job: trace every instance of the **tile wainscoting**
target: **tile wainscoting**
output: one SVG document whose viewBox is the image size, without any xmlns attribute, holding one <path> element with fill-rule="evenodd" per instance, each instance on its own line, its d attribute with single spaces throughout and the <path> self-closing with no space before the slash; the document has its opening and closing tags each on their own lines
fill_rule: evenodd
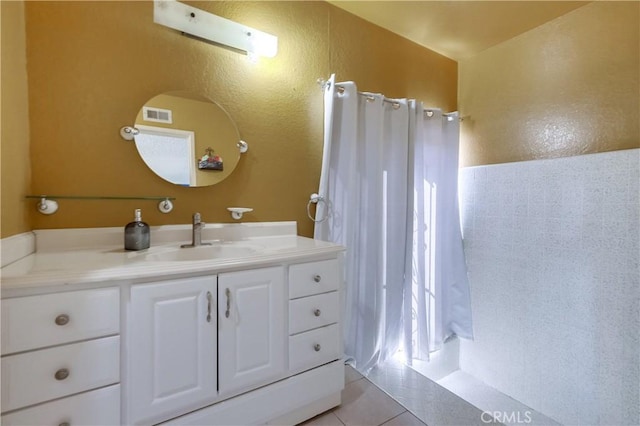
<svg viewBox="0 0 640 426">
<path fill-rule="evenodd" d="M 463 168 L 460 172 L 460 192 L 462 223 L 471 289 L 475 342 L 462 341 L 460 351 L 461 369 L 510 396 L 564 424 L 640 425 L 640 327 L 639 240 L 640 149 L 632 149 L 564 158 Z"/>
</svg>

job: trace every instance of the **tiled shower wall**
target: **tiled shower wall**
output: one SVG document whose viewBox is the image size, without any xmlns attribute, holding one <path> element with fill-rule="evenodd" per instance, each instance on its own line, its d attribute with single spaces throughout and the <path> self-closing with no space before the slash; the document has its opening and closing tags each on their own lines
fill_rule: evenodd
<svg viewBox="0 0 640 426">
<path fill-rule="evenodd" d="M 462 223 L 471 289 L 475 342 L 461 341 L 460 368 L 514 398 L 564 424 L 640 425 L 640 302 L 639 293 L 640 223 L 639 214 L 640 150 L 634 149 L 563 158 L 464 168 L 460 171 Z"/>
</svg>

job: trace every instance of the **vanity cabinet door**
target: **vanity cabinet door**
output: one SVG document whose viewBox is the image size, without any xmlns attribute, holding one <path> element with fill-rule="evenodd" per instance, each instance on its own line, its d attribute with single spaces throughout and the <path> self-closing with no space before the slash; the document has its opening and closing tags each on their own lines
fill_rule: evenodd
<svg viewBox="0 0 640 426">
<path fill-rule="evenodd" d="M 222 397 L 260 386 L 274 380 L 284 377 L 287 363 L 287 316 L 285 300 L 284 268 L 274 267 L 245 271 L 220 274 L 218 282 L 218 312 L 220 324 L 218 333 L 219 355 L 219 389 Z"/>
<path fill-rule="evenodd" d="M 153 424 L 208 405 L 217 398 L 216 379 L 216 330 L 217 326 L 216 305 L 216 276 L 209 276 L 165 281 L 158 283 L 132 286 L 130 313 L 128 323 L 130 332 L 127 368 L 129 381 L 128 393 L 130 402 L 128 424 Z"/>
</svg>

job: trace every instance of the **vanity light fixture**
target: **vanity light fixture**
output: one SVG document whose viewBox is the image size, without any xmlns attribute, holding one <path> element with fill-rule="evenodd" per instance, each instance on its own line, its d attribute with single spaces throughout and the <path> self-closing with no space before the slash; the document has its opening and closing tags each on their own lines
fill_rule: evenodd
<svg viewBox="0 0 640 426">
<path fill-rule="evenodd" d="M 196 37 L 207 40 L 236 49 L 247 52 L 250 58 L 256 56 L 274 57 L 277 53 L 278 40 L 276 36 L 263 32 L 202 10 L 187 5 L 174 0 L 154 0 L 154 22 Z"/>
</svg>

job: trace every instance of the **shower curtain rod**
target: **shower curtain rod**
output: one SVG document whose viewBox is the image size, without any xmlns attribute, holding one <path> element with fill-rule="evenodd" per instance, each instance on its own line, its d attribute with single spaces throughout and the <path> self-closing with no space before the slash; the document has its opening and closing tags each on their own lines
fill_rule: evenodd
<svg viewBox="0 0 640 426">
<path fill-rule="evenodd" d="M 398 109 L 400 107 L 400 103 L 392 99 L 383 96 L 383 102 L 391 103 L 394 109 Z M 371 101 L 376 100 L 374 96 L 368 93 L 357 91 L 358 95 L 367 97 L 367 101 Z M 317 82 L 323 90 L 330 83 L 324 79 L 318 78 Z M 337 84 L 335 86 L 337 91 L 341 94 L 345 92 L 345 88 Z M 425 109 L 423 113 L 429 117 L 433 116 L 433 111 L 429 109 Z M 443 113 L 442 115 L 448 118 L 457 113 L 455 112 L 448 113 Z M 463 117 L 459 117 L 458 120 L 463 122 L 464 118 Z"/>
<path fill-rule="evenodd" d="M 383 102 L 390 103 L 394 109 L 398 109 L 400 107 L 400 103 L 392 99 L 387 98 L 383 96 Z M 359 92 L 357 92 L 359 96 L 364 96 L 368 102 L 372 102 L 376 99 L 375 96 L 371 95 L 371 94 L 358 91 Z M 336 89 L 338 93 L 343 94 L 345 90 L 346 89 L 342 86 L 336 84 Z"/>
<path fill-rule="evenodd" d="M 387 98 L 383 96 L 383 101 L 392 104 L 393 109 L 397 109 L 400 107 L 400 103 L 392 99 Z M 376 99 L 373 95 L 363 92 L 357 91 L 359 96 L 365 96 L 368 102 L 373 101 Z M 453 116 L 458 112 L 451 112 L 447 113 L 442 113 L 442 116 L 447 118 L 449 121 L 453 121 Z M 423 114 L 429 117 L 433 117 L 434 111 L 430 109 L 424 109 Z M 336 84 L 336 89 L 340 94 L 344 93 L 344 87 Z M 459 117 L 458 120 L 463 121 L 464 117 Z"/>
</svg>

